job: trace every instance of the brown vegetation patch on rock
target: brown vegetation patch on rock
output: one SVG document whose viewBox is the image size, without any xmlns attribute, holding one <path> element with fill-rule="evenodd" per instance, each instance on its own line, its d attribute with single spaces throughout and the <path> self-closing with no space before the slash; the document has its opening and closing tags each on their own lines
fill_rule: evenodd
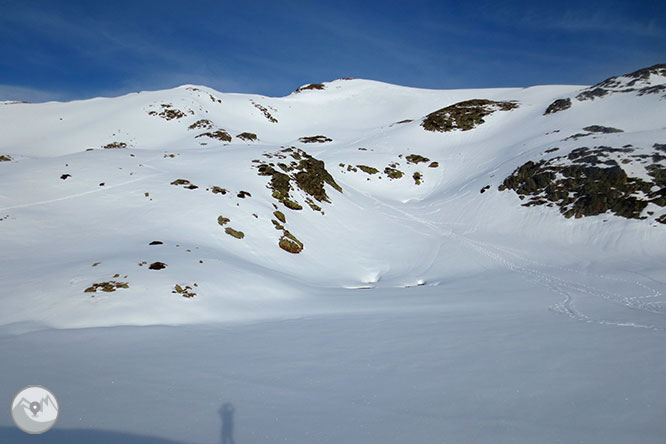
<svg viewBox="0 0 666 444">
<path fill-rule="evenodd" d="M 280 248 L 290 253 L 295 254 L 300 253 L 303 249 L 303 243 L 290 233 L 289 231 L 285 230 L 282 237 L 280 239 L 278 244 Z"/>
<path fill-rule="evenodd" d="M 190 130 L 199 129 L 211 129 L 213 128 L 213 124 L 210 120 L 206 119 L 201 119 L 188 126 L 189 131 Z"/>
<path fill-rule="evenodd" d="M 181 286 L 180 284 L 176 284 L 172 293 L 179 294 L 184 297 L 187 298 L 191 298 L 195 296 L 196 296 L 196 294 L 190 286 L 188 285 Z"/>
<path fill-rule="evenodd" d="M 405 156 L 405 160 L 406 159 L 408 163 L 416 164 L 421 163 L 426 163 L 430 161 L 430 159 L 426 157 L 416 154 L 412 154 Z"/>
<path fill-rule="evenodd" d="M 323 143 L 330 142 L 334 139 L 321 135 L 317 135 L 315 136 L 305 136 L 298 139 L 301 143 Z"/>
<path fill-rule="evenodd" d="M 156 111 L 149 111 L 148 114 L 152 116 L 158 116 L 166 120 L 180 119 L 186 116 L 186 113 L 178 109 L 174 108 L 172 104 L 161 104 L 160 107 L 162 109 L 159 113 Z M 189 113 L 194 114 L 190 109 Z"/>
<path fill-rule="evenodd" d="M 243 132 L 239 134 L 236 137 L 242 140 L 254 142 L 258 140 L 257 135 L 254 133 L 247 132 Z"/>
<path fill-rule="evenodd" d="M 251 100 L 251 102 L 255 108 L 259 110 L 271 123 L 278 123 L 278 120 L 269 112 L 268 108 L 265 107 Z"/>
<path fill-rule="evenodd" d="M 243 239 L 245 235 L 244 234 L 242 231 L 239 231 L 234 229 L 230 227 L 228 227 L 225 229 L 225 233 L 237 239 Z"/>
<path fill-rule="evenodd" d="M 184 188 L 192 190 L 197 188 L 199 187 L 193 184 L 188 180 L 184 179 L 176 179 L 170 183 L 171 185 L 180 186 L 184 186 Z"/>
<path fill-rule="evenodd" d="M 290 147 L 275 153 L 267 153 L 263 156 L 270 158 L 286 159 L 290 156 L 293 160 L 288 164 L 282 163 L 276 164 L 263 161 L 256 167 L 260 176 L 267 176 L 271 177 L 268 188 L 272 190 L 272 197 L 281 202 L 288 208 L 298 210 L 302 209 L 301 205 L 294 201 L 290 193 L 296 187 L 320 202 L 331 202 L 325 190 L 325 183 L 342 193 L 341 188 L 326 169 L 324 162 L 313 157 L 301 149 Z"/>
<path fill-rule="evenodd" d="M 206 137 L 219 140 L 221 141 L 230 142 L 232 139 L 231 135 L 224 130 L 220 129 L 213 132 L 208 132 L 202 133 L 196 136 L 195 137 L 195 138 Z"/>
<path fill-rule="evenodd" d="M 89 287 L 84 290 L 84 292 L 89 293 L 94 293 L 99 290 L 105 292 L 113 292 L 120 288 L 126 289 L 130 287 L 127 282 L 113 281 L 105 281 L 107 282 L 94 283 Z"/>
<path fill-rule="evenodd" d="M 395 168 L 389 166 L 384 169 L 384 173 L 391 179 L 399 179 L 403 177 L 404 173 L 401 171 Z"/>
<path fill-rule="evenodd" d="M 427 115 L 420 126 L 429 131 L 444 132 L 452 131 L 458 129 L 465 131 L 470 130 L 484 123 L 484 116 L 485 117 L 497 111 L 509 111 L 518 107 L 518 103 L 506 101 L 500 102 L 484 99 L 474 99 L 457 103 L 438 110 Z"/>
<path fill-rule="evenodd" d="M 356 165 L 358 168 L 359 169 L 367 174 L 373 175 L 379 172 L 380 171 L 376 168 L 365 165 Z"/>
<path fill-rule="evenodd" d="M 609 212 L 621 217 L 636 219 L 646 219 L 641 214 L 647 205 L 651 203 L 662 207 L 666 206 L 666 166 L 658 163 L 666 158 L 658 156 L 654 157 L 645 154 L 633 155 L 634 148 L 627 147 L 617 148 L 603 146 L 592 148 L 584 147 L 575 149 L 567 155 L 537 162 L 529 161 L 517 168 L 499 187 L 500 191 L 510 189 L 516 192 L 521 199 L 527 199 L 523 206 L 545 205 L 558 207 L 566 218 L 592 216 Z M 619 164 L 630 164 L 636 161 L 635 166 L 643 165 L 652 181 L 630 176 Z M 651 159 L 653 163 L 646 165 Z"/>
<path fill-rule="evenodd" d="M 220 194 L 225 195 L 228 191 L 227 189 L 217 186 L 212 186 L 211 188 L 211 192 L 214 194 Z"/>
<path fill-rule="evenodd" d="M 273 212 L 273 214 L 280 222 L 285 223 L 286 223 L 286 218 L 284 214 L 281 211 L 277 210 Z"/>
<path fill-rule="evenodd" d="M 307 90 L 323 90 L 325 89 L 325 85 L 321 83 L 314 83 L 302 86 L 295 90 L 296 93 L 301 92 Z"/>
<path fill-rule="evenodd" d="M 107 149 L 120 149 L 127 148 L 128 145 L 124 142 L 112 142 L 108 144 L 103 146 L 102 148 Z"/>
</svg>

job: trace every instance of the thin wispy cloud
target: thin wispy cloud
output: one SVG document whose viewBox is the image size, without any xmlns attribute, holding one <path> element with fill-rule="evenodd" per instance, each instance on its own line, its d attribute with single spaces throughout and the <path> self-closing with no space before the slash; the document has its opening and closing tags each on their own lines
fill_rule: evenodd
<svg viewBox="0 0 666 444">
<path fill-rule="evenodd" d="M 267 95 L 285 95 L 301 84 L 348 76 L 368 78 L 417 87 L 448 88 L 519 86 L 549 83 L 589 83 L 602 77 L 661 62 L 666 58 L 665 8 L 633 7 L 611 0 L 591 5 L 566 0 L 558 4 L 520 0 L 498 3 L 481 0 L 474 4 L 416 0 L 408 4 L 374 1 L 325 3 L 301 0 L 288 0 L 278 3 L 262 1 L 245 5 L 214 1 L 204 1 L 188 4 L 167 0 L 154 7 L 147 3 L 119 0 L 113 4 L 90 2 L 83 8 L 79 2 L 34 0 L 29 2 L 0 2 L 0 84 L 53 92 L 58 97 L 84 97 L 172 87 L 185 83 L 198 83 L 229 92 L 254 92 Z"/>
</svg>

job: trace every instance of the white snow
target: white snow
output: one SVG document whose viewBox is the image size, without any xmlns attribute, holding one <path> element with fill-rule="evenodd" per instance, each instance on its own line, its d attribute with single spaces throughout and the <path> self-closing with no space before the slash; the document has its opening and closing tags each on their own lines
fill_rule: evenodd
<svg viewBox="0 0 666 444">
<path fill-rule="evenodd" d="M 666 143 L 666 101 L 658 95 L 619 94 L 573 104 L 568 110 L 544 116 L 545 108 L 557 98 L 574 97 L 584 86 L 439 91 L 413 89 L 364 80 L 336 80 L 321 90 L 306 90 L 281 98 L 222 93 L 203 86 L 185 85 L 175 89 L 64 103 L 0 103 L 0 153 L 14 160 L 0 163 L 0 352 L 0 399 L 8 402 L 24 385 L 41 384 L 57 395 L 61 415 L 55 427 L 40 438 L 47 442 L 222 443 L 220 406 L 234 404 L 234 438 L 237 443 L 471 443 L 556 442 L 655 443 L 665 436 L 666 316 L 665 225 L 650 221 L 665 211 L 654 204 L 646 209 L 657 213 L 649 220 L 630 220 L 607 214 L 579 219 L 564 219 L 557 208 L 523 206 L 513 191 L 498 192 L 497 186 L 523 162 L 565 154 L 578 147 L 633 145 L 637 154 L 650 153 L 654 143 Z M 293 145 L 321 160 L 344 192 L 325 186 L 331 203 L 317 202 L 324 214 L 309 209 L 302 191 L 291 191 L 303 210 L 289 210 L 272 198 L 267 176 L 258 176 L 255 161 L 290 162 L 263 156 Z M 475 98 L 518 101 L 517 110 L 495 112 L 472 131 L 428 132 L 419 125 L 426 114 L 454 103 Z M 291 255 L 277 247 L 281 233 L 272 226 L 274 202 L 286 217 L 285 227 L 305 244 L 302 253 Z M 28 436 L 14 428 L 8 413 L 0 418 L 0 442 L 27 442 Z M 619 128 L 625 132 L 563 140 L 594 124 Z M 93 283 L 113 280 L 129 283 L 113 292 L 84 293 Z M 224 128 L 234 138 L 228 143 L 195 135 Z M 163 111 L 162 103 L 185 113 L 185 117 L 169 120 L 148 113 Z M 189 300 L 173 292 L 175 284 L 192 286 L 197 295 Z M 405 176 L 392 181 L 382 170 L 395 161 Z M 299 137 L 327 135 L 333 142 L 305 144 Z M 214 130 L 187 129 L 200 118 L 212 121 Z M 348 171 L 347 165 L 377 167 L 378 174 Z M 644 168 L 634 162 L 626 171 L 647 178 Z M 428 157 L 428 163 L 407 163 L 409 153 Z M 241 132 L 257 133 L 257 143 L 234 137 Z M 176 179 L 188 179 L 197 190 L 169 184 Z M 243 240 L 226 235 L 225 226 L 244 232 Z M 126 143 L 128 148 L 102 149 L 113 141 Z M 164 270 L 149 270 L 149 263 L 166 262 Z M 255 104 L 263 106 L 278 122 L 271 122 Z M 210 192 L 212 185 L 230 190 L 224 195 Z M 223 228 L 216 222 L 219 215 L 231 219 Z M 424 176 L 421 186 L 411 176 L 417 171 Z"/>
</svg>

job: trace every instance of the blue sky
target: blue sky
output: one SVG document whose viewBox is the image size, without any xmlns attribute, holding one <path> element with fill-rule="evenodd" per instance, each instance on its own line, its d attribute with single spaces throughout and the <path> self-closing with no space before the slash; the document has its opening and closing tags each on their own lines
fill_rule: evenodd
<svg viewBox="0 0 666 444">
<path fill-rule="evenodd" d="M 541 84 L 593 84 L 608 77 L 666 61 L 666 8 L 662 1 L 511 1 L 507 2 L 399 1 L 266 1 L 246 2 L 181 0 L 141 1 L 64 1 L 0 0 L 0 100 L 65 100 L 98 96 L 114 96 L 133 91 L 163 89 L 189 83 L 206 85 L 224 92 L 250 92 L 276 96 L 286 95 L 302 84 L 344 77 L 367 78 L 409 86 L 439 89 L 518 86 Z"/>
</svg>

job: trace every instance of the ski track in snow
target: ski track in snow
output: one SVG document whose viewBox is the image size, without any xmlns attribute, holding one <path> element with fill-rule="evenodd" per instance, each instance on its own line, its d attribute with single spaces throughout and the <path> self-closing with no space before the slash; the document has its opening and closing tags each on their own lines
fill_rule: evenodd
<svg viewBox="0 0 666 444">
<path fill-rule="evenodd" d="M 604 319 L 595 319 L 576 308 L 573 295 L 576 294 L 580 297 L 593 296 L 634 310 L 658 314 L 664 314 L 664 310 L 654 310 L 654 304 L 641 302 L 647 298 L 652 298 L 660 296 L 661 292 L 640 282 L 591 274 L 586 272 L 541 264 L 504 250 L 500 247 L 468 238 L 460 235 L 460 238 L 467 242 L 473 248 L 480 253 L 499 263 L 509 270 L 518 272 L 531 278 L 539 283 L 564 297 L 561 302 L 548 308 L 555 313 L 564 314 L 574 319 L 592 323 L 622 327 L 632 327 L 648 329 L 658 331 L 666 331 L 664 327 L 633 322 L 620 322 Z M 588 277 L 617 281 L 634 285 L 642 290 L 646 290 L 651 294 L 631 297 L 624 297 L 615 293 L 596 287 L 561 278 L 515 262 L 507 258 L 510 254 L 515 256 L 518 260 L 570 273 L 575 272 Z"/>
<path fill-rule="evenodd" d="M 141 181 L 164 174 L 166 173 L 160 173 L 135 179 L 117 184 L 102 187 L 92 190 L 73 194 L 53 199 L 35 202 L 0 208 L 0 211 L 31 207 L 41 205 L 58 202 L 85 196 L 96 193 L 104 192 L 109 190 Z"/>
<path fill-rule="evenodd" d="M 414 215 L 392 205 L 381 201 L 368 194 L 365 195 L 381 206 L 399 214 L 404 217 L 425 227 L 438 236 L 442 237 L 454 238 L 470 246 L 476 252 L 498 263 L 511 271 L 517 272 L 553 291 L 564 297 L 562 301 L 547 308 L 552 312 L 562 314 L 574 319 L 586 322 L 623 327 L 631 327 L 647 329 L 658 331 L 666 331 L 664 327 L 634 322 L 620 322 L 604 319 L 595 319 L 579 310 L 576 306 L 574 294 L 580 297 L 596 297 L 612 303 L 621 305 L 629 309 L 661 315 L 665 314 L 664 302 L 653 300 L 662 296 L 662 292 L 639 281 L 632 281 L 625 279 L 589 273 L 581 270 L 548 265 L 524 257 L 499 246 L 472 239 L 465 235 L 476 231 L 476 227 L 471 227 L 462 234 L 458 234 L 451 230 L 444 231 L 438 224 Z M 600 279 L 632 285 L 638 288 L 638 295 L 632 296 L 624 296 L 598 287 L 585 284 L 569 279 L 565 279 L 543 271 L 545 269 L 551 269 L 567 274 L 575 273 L 588 278 Z M 439 253 L 444 242 L 440 242 L 438 250 Z M 442 225 L 450 225 L 443 221 Z"/>
</svg>

